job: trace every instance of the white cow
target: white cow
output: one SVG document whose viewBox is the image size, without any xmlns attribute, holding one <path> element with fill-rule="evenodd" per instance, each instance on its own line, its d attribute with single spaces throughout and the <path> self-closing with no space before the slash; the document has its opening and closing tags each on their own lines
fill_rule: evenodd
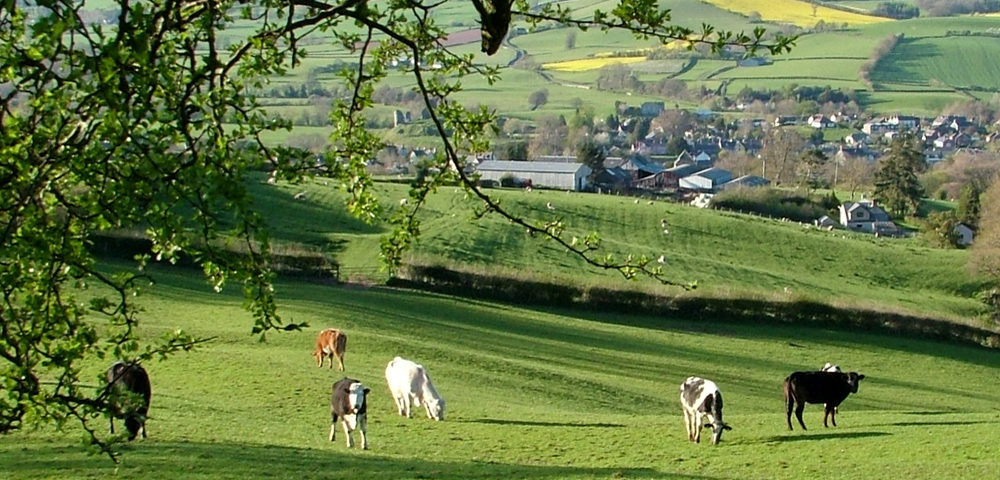
<svg viewBox="0 0 1000 480">
<path fill-rule="evenodd" d="M 722 413 L 723 402 L 721 392 L 713 381 L 693 376 L 688 378 L 680 387 L 680 400 L 684 413 L 688 439 L 694 442 L 700 442 L 701 428 L 710 426 L 713 430 L 712 443 L 716 444 L 720 441 L 724 430 L 731 430 L 731 427 L 723 422 Z M 702 425 L 702 420 L 707 417 L 710 423 Z"/>
<path fill-rule="evenodd" d="M 411 418 L 411 404 L 418 407 L 423 405 L 429 418 L 439 421 L 444 420 L 445 408 L 445 401 L 437 392 L 423 366 L 397 356 L 388 363 L 385 371 L 386 381 L 397 406 L 400 415 Z"/>
</svg>

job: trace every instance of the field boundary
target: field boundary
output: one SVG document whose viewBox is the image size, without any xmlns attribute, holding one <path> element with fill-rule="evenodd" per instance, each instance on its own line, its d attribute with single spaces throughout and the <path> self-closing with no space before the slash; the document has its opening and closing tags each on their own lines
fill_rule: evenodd
<svg viewBox="0 0 1000 480">
<path fill-rule="evenodd" d="M 696 321 L 707 321 L 723 318 L 732 323 L 755 324 L 768 323 L 806 325 L 825 328 L 833 327 L 853 331 L 859 330 L 947 341 L 1000 350 L 1000 332 L 938 319 L 897 313 L 844 308 L 810 300 L 777 301 L 755 298 L 714 298 L 690 296 L 670 296 L 601 287 L 582 287 L 457 271 L 440 266 L 409 265 L 388 282 L 392 286 L 532 306 L 584 307 L 590 311 L 662 315 Z"/>
</svg>

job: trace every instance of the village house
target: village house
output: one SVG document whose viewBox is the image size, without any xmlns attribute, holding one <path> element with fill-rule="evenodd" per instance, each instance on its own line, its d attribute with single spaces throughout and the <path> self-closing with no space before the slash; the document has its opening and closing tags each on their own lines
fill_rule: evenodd
<svg viewBox="0 0 1000 480">
<path fill-rule="evenodd" d="M 820 114 L 814 114 L 809 117 L 806 122 L 809 126 L 816 129 L 831 128 L 835 128 L 837 124 L 824 115 Z"/>
<path fill-rule="evenodd" d="M 848 229 L 881 235 L 895 236 L 900 234 L 900 230 L 891 219 L 887 213 L 872 200 L 862 198 L 859 202 L 846 202 L 840 205 L 840 223 Z"/>
</svg>

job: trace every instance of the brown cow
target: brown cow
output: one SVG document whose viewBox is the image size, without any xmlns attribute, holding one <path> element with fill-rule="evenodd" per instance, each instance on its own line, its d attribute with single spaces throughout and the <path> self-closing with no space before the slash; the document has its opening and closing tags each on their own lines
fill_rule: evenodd
<svg viewBox="0 0 1000 480">
<path fill-rule="evenodd" d="M 313 354 L 318 367 L 322 367 L 326 357 L 330 357 L 330 368 L 333 369 L 333 358 L 336 357 L 339 363 L 339 370 L 343 371 L 345 369 L 343 359 L 346 347 L 347 338 L 345 333 L 335 328 L 329 328 L 320 332 L 317 338 L 315 350 Z"/>
</svg>

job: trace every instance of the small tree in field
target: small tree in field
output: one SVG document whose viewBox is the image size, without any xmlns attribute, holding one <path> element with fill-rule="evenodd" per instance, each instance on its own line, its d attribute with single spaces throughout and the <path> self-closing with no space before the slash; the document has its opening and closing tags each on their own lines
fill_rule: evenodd
<svg viewBox="0 0 1000 480">
<path fill-rule="evenodd" d="M 548 101 L 548 97 L 549 93 L 547 89 L 543 88 L 531 93 L 528 98 L 529 105 L 531 110 L 535 110 L 546 104 Z"/>
</svg>

